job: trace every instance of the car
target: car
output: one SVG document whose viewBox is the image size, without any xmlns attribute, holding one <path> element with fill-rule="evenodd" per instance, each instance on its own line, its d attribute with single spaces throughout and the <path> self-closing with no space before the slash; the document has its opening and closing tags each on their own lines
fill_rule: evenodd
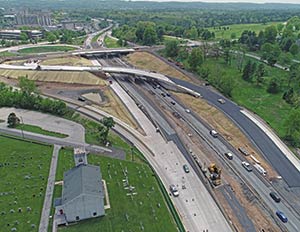
<svg viewBox="0 0 300 232">
<path fill-rule="evenodd" d="M 218 101 L 220 104 L 225 104 L 225 100 L 221 98 L 219 98 Z"/>
<path fill-rule="evenodd" d="M 288 222 L 288 218 L 284 215 L 284 213 L 278 210 L 277 209 L 276 214 L 280 219 L 283 223 L 287 223 Z"/>
<path fill-rule="evenodd" d="M 170 97 L 171 95 L 168 93 L 166 93 L 166 96 Z"/>
<path fill-rule="evenodd" d="M 166 97 L 166 94 L 165 93 L 161 93 L 162 96 L 165 97 Z"/>
<path fill-rule="evenodd" d="M 171 185 L 170 186 L 170 190 L 174 197 L 178 197 L 179 195 L 179 193 L 175 185 L 173 184 Z"/>
<path fill-rule="evenodd" d="M 274 201 L 278 203 L 281 201 L 281 200 L 277 193 L 275 192 L 270 192 L 270 194 L 269 194 Z"/>
<path fill-rule="evenodd" d="M 80 101 L 85 102 L 85 98 L 81 96 L 79 96 L 78 99 Z"/>
<path fill-rule="evenodd" d="M 218 136 L 218 132 L 214 130 L 211 130 L 210 133 L 210 135 L 214 137 L 215 138 L 219 137 Z"/>
<path fill-rule="evenodd" d="M 229 160 L 232 160 L 233 158 L 233 154 L 230 152 L 226 152 L 225 155 Z"/>
<path fill-rule="evenodd" d="M 177 104 L 173 101 L 169 102 L 173 105 Z"/>
<path fill-rule="evenodd" d="M 186 113 L 190 113 L 191 112 L 190 109 L 185 109 Z"/>
<path fill-rule="evenodd" d="M 186 173 L 189 173 L 190 172 L 189 168 L 187 164 L 183 165 L 183 168 Z"/>
<path fill-rule="evenodd" d="M 249 163 L 245 161 L 242 161 L 242 164 L 245 169 L 249 172 L 251 172 L 253 169 Z"/>
</svg>

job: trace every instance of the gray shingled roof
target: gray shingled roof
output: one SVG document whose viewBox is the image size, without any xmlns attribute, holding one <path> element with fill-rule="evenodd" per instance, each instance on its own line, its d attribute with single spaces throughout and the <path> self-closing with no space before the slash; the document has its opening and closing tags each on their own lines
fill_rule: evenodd
<svg viewBox="0 0 300 232">
<path fill-rule="evenodd" d="M 77 166 L 68 171 L 64 173 L 64 183 L 62 197 L 62 204 L 64 204 L 80 195 L 81 194 L 96 195 L 104 197 L 102 182 L 102 179 L 100 171 L 100 167 L 87 164 L 88 165 L 83 165 Z"/>
</svg>

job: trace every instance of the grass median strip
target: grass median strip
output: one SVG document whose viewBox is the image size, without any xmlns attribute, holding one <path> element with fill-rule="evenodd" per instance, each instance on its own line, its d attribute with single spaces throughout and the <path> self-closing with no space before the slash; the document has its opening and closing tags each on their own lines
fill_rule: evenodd
<svg viewBox="0 0 300 232">
<path fill-rule="evenodd" d="M 75 47 L 67 46 L 39 46 L 35 47 L 26 48 L 19 50 L 19 53 L 23 54 L 34 53 L 41 53 L 52 52 L 67 51 L 71 51 L 76 49 Z"/>
<path fill-rule="evenodd" d="M 61 138 L 65 138 L 69 136 L 65 134 L 63 134 L 56 132 L 45 130 L 40 127 L 32 125 L 24 124 L 20 124 L 15 128 L 17 129 L 30 132 L 36 133 L 44 135 L 56 137 Z"/>
</svg>

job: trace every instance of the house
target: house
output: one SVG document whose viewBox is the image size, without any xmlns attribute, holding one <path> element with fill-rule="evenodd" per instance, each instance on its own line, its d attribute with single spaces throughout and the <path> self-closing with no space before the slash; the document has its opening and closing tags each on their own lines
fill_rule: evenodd
<svg viewBox="0 0 300 232">
<path fill-rule="evenodd" d="M 88 164 L 85 153 L 80 152 L 74 154 L 76 166 L 68 171 L 64 173 L 63 186 L 62 197 L 55 200 L 56 212 L 57 215 L 64 218 L 64 224 L 68 223 L 105 215 L 104 204 L 104 191 L 103 187 L 101 174 L 100 167 Z"/>
</svg>

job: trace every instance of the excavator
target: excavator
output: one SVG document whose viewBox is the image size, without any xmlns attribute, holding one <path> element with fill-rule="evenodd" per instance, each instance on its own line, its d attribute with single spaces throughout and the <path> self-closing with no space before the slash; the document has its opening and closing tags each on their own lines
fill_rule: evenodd
<svg viewBox="0 0 300 232">
<path fill-rule="evenodd" d="M 212 182 L 215 186 L 217 186 L 221 184 L 221 169 L 214 163 L 213 163 L 209 165 L 208 169 L 211 175 L 210 174 L 210 178 Z"/>
</svg>

